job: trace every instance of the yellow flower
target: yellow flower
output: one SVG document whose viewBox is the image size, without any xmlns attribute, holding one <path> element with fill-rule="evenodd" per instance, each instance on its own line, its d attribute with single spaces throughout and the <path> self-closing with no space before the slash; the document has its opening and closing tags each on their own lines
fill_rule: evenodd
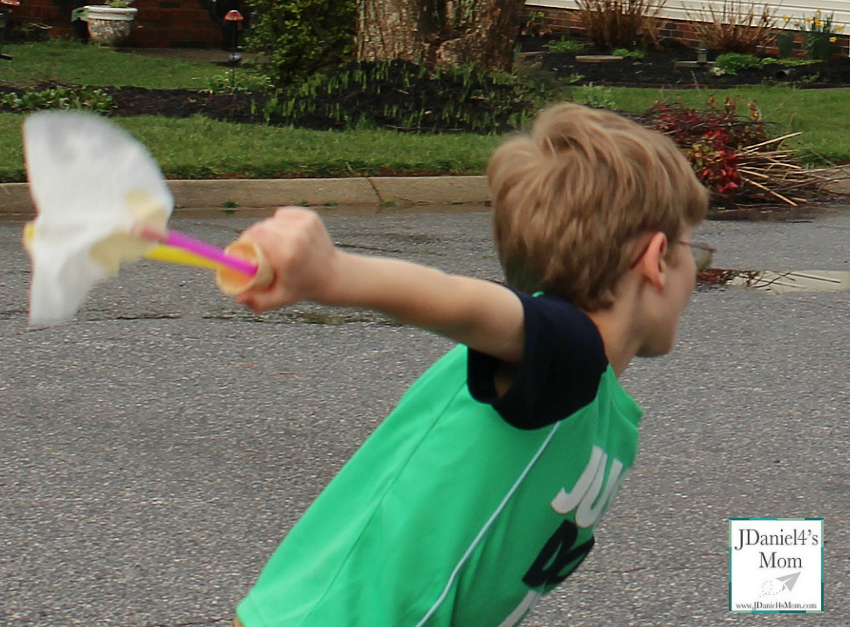
<svg viewBox="0 0 850 627">
<path fill-rule="evenodd" d="M 836 32 L 840 32 L 839 33 L 843 31 L 844 27 L 845 26 L 841 25 L 836 27 Z"/>
<path fill-rule="evenodd" d="M 812 18 L 808 17 L 805 18 L 806 23 L 810 23 L 812 22 Z"/>
<path fill-rule="evenodd" d="M 830 37 L 829 40 L 830 43 L 835 43 L 837 40 L 837 38 L 835 37 Z"/>
<path fill-rule="evenodd" d="M 814 24 L 816 28 L 820 28 L 822 25 L 822 24 L 821 20 L 817 19 L 815 19 L 814 22 Z"/>
<path fill-rule="evenodd" d="M 790 21 L 790 17 L 786 15 L 783 15 L 782 18 L 786 23 L 789 21 Z"/>
<path fill-rule="evenodd" d="M 820 12 L 822 11 L 818 9 L 816 12 L 818 14 L 822 13 Z"/>
</svg>

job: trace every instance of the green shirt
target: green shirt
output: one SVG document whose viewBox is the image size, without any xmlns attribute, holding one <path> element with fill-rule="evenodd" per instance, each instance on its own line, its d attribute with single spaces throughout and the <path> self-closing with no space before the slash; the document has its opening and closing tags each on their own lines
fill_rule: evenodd
<svg viewBox="0 0 850 627">
<path fill-rule="evenodd" d="M 442 358 L 411 387 L 394 410 L 315 501 L 277 549 L 246 599 L 237 608 L 244 627 L 508 627 L 519 623 L 538 598 L 552 589 L 577 567 L 592 546 L 594 527 L 612 500 L 636 454 L 641 410 L 621 387 L 609 365 L 601 376 L 595 399 L 565 419 L 537 430 L 521 430 L 509 425 L 490 405 L 474 400 L 467 384 L 467 347 L 459 346 Z"/>
</svg>

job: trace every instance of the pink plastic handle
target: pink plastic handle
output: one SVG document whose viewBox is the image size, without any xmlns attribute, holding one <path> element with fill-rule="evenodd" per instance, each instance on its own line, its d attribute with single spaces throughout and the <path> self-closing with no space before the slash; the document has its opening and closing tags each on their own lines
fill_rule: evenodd
<svg viewBox="0 0 850 627">
<path fill-rule="evenodd" d="M 139 234 L 144 238 L 168 245 L 180 248 L 225 266 L 235 271 L 250 277 L 256 276 L 258 270 L 258 266 L 246 260 L 227 254 L 221 249 L 212 245 L 179 232 L 171 230 L 167 231 L 159 231 L 150 227 L 140 227 Z"/>
</svg>

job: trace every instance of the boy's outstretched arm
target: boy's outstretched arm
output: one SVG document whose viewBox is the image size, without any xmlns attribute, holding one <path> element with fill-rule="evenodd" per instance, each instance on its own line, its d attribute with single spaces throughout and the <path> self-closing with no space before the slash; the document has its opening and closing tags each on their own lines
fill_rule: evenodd
<svg viewBox="0 0 850 627">
<path fill-rule="evenodd" d="M 396 259 L 358 255 L 341 251 L 334 246 L 318 214 L 302 208 L 280 208 L 272 218 L 252 225 L 241 237 L 253 241 L 262 249 L 275 275 L 273 283 L 262 290 L 252 289 L 236 297 L 237 301 L 257 311 L 263 311 L 308 300 L 327 305 L 364 307 L 380 311 L 398 321 L 427 329 L 509 363 L 518 363 L 522 357 L 524 336 L 524 317 L 522 304 L 516 295 L 505 287 L 486 281 L 450 274 L 428 267 Z"/>
</svg>

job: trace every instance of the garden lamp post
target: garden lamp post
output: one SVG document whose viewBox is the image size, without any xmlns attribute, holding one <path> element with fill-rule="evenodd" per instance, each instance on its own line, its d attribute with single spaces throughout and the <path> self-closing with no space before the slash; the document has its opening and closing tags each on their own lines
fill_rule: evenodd
<svg viewBox="0 0 850 627">
<path fill-rule="evenodd" d="M 236 10 L 230 10 L 223 18 L 224 22 L 232 29 L 232 36 L 231 51 L 229 55 L 231 88 L 231 93 L 235 93 L 236 87 L 236 68 L 242 59 L 242 55 L 238 51 L 238 30 L 239 22 L 243 21 L 243 16 Z"/>
<path fill-rule="evenodd" d="M 708 60 L 708 51 L 705 47 L 704 44 L 700 43 L 697 52 L 697 61 L 698 65 L 703 66 L 707 64 Z"/>
<path fill-rule="evenodd" d="M 232 10 L 240 10 L 243 4 L 244 0 L 198 0 L 201 6 L 208 11 L 213 22 L 222 29 L 222 50 L 228 49 L 231 45 L 231 39 L 229 31 L 230 23 L 225 20 L 226 14 Z M 246 27 L 253 22 L 253 12 L 244 18 L 246 23 L 242 27 Z"/>
<path fill-rule="evenodd" d="M 232 37 L 231 51 L 229 57 L 229 61 L 234 64 L 237 64 L 241 61 L 242 57 L 238 50 L 238 30 L 239 22 L 242 22 L 244 18 L 240 12 L 236 10 L 230 10 L 223 18 L 225 22 L 227 22 L 231 29 Z"/>
</svg>

